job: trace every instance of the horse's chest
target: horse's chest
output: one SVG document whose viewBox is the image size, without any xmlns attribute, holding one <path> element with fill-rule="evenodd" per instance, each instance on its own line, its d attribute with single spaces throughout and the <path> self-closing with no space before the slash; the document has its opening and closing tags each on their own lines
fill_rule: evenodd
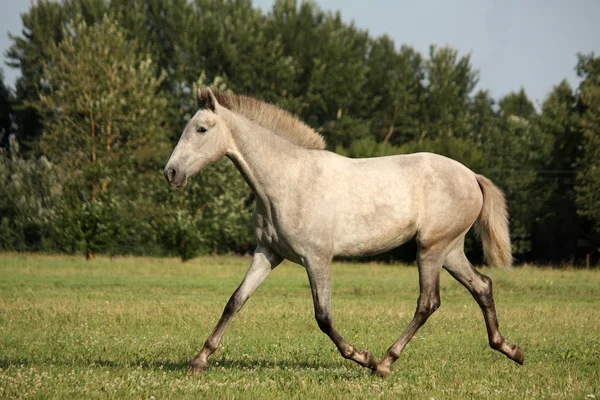
<svg viewBox="0 0 600 400">
<path fill-rule="evenodd" d="M 288 225 L 285 218 L 281 218 L 273 217 L 273 213 L 265 213 L 261 207 L 256 207 L 253 217 L 254 221 L 254 229 L 257 240 L 262 244 L 266 245 L 284 257 L 299 263 L 300 250 L 297 245 L 298 240 L 294 240 L 295 235 L 292 229 Z"/>
</svg>

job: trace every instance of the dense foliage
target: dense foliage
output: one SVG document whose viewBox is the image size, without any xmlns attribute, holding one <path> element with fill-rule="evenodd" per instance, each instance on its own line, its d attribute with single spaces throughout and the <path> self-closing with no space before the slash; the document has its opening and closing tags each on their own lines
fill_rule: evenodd
<svg viewBox="0 0 600 400">
<path fill-rule="evenodd" d="M 7 52 L 9 65 L 22 71 L 13 94 L 0 80 L 0 249 L 80 253 L 179 255 L 185 260 L 204 252 L 246 251 L 252 248 L 250 217 L 252 201 L 248 188 L 227 160 L 207 169 L 183 191 L 170 190 L 161 178 L 161 170 L 194 108 L 192 94 L 196 86 L 209 84 L 269 101 L 298 115 L 325 136 L 330 150 L 356 158 L 426 151 L 447 155 L 494 180 L 507 194 L 510 210 L 514 247 L 518 260 L 580 261 L 589 253 L 594 260 L 600 246 L 600 59 L 593 54 L 578 56 L 576 69 L 583 82 L 575 90 L 562 81 L 551 92 L 538 111 L 522 90 L 495 101 L 486 91 L 475 92 L 478 76 L 469 59 L 450 47 L 433 47 L 424 55 L 407 45 L 399 47 L 387 36 L 373 38 L 367 32 L 342 21 L 340 14 L 321 11 L 313 2 L 278 0 L 267 14 L 253 7 L 251 0 L 66 0 L 62 2 L 39 0 L 22 16 L 24 29 Z"/>
</svg>

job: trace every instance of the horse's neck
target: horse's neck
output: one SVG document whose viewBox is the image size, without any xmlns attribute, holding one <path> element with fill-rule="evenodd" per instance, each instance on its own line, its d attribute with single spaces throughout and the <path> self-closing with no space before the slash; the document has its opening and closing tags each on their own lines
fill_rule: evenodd
<svg viewBox="0 0 600 400">
<path fill-rule="evenodd" d="M 286 185 L 281 182 L 288 179 L 293 168 L 299 168 L 299 163 L 303 159 L 302 154 L 310 151 L 294 145 L 282 138 L 247 120 L 228 112 L 227 123 L 232 133 L 236 148 L 230 150 L 227 155 L 234 163 L 248 184 L 260 200 L 268 206 L 272 198 L 277 196 Z"/>
</svg>

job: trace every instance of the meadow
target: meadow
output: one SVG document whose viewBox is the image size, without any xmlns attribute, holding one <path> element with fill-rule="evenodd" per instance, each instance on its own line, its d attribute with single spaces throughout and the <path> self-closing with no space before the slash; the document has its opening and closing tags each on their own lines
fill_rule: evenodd
<svg viewBox="0 0 600 400">
<path fill-rule="evenodd" d="M 555 269 L 523 266 L 511 271 L 483 268 L 482 272 L 492 277 L 502 334 L 511 342 L 518 343 L 525 351 L 525 366 L 518 365 L 488 347 L 485 326 L 479 308 L 467 291 L 443 271 L 441 287 L 442 306 L 416 335 L 392 369 L 392 376 L 386 380 L 370 375 L 370 371 L 342 358 L 314 321 L 308 278 L 302 268 L 287 262 L 277 268 L 237 316 L 225 336 L 221 348 L 212 356 L 210 369 L 202 376 L 188 376 L 187 366 L 213 328 L 229 296 L 240 282 L 251 259 L 246 257 L 202 257 L 183 264 L 178 259 L 128 258 L 99 258 L 89 263 L 80 257 L 0 254 L 0 398 L 242 398 L 323 398 L 500 398 L 567 398 L 600 399 L 600 270 Z M 334 321 L 341 334 L 358 349 L 368 349 L 379 359 L 411 320 L 418 294 L 417 269 L 413 266 L 377 264 L 334 263 L 332 271 Z"/>
</svg>

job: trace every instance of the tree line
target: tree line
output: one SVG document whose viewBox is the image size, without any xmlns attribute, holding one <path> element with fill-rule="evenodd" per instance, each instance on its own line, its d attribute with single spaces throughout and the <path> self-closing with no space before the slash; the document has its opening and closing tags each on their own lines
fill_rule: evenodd
<svg viewBox="0 0 600 400">
<path fill-rule="evenodd" d="M 523 89 L 494 100 L 486 90 L 475 90 L 479 79 L 468 55 L 461 55 L 451 47 L 431 46 L 427 55 L 384 36 L 376 37 L 342 20 L 340 13 L 324 11 L 311 1 L 278 0 L 266 14 L 247 0 L 66 0 L 62 2 L 38 0 L 22 16 L 23 32 L 10 34 L 12 44 L 7 53 L 8 65 L 22 72 L 13 92 L 0 80 L 0 250 L 95 254 L 178 255 L 185 260 L 205 252 L 246 252 L 253 248 L 251 225 L 252 195 L 229 161 L 220 162 L 193 179 L 185 191 L 169 190 L 160 173 L 187 120 L 195 111 L 193 93 L 198 86 L 208 85 L 265 100 L 297 115 L 325 137 L 328 149 L 354 158 L 428 151 L 446 155 L 489 177 L 506 192 L 510 212 L 514 252 L 519 261 L 582 263 L 588 254 L 596 260 L 600 244 L 600 58 L 593 54 L 574 55 L 574 65 L 582 83 L 573 89 L 565 80 L 556 84 L 538 111 Z M 471 236 L 469 250 L 476 261 L 481 255 Z M 402 250 L 385 257 L 402 257 Z"/>
</svg>

